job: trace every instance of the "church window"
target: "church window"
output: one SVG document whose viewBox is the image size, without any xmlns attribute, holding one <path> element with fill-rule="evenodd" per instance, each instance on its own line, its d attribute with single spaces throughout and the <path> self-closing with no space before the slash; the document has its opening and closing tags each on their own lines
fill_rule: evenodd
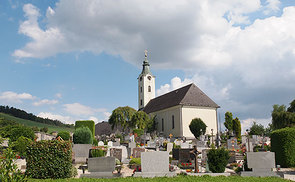
<svg viewBox="0 0 295 182">
<path fill-rule="evenodd" d="M 164 119 L 162 117 L 162 133 L 164 130 Z"/>
<path fill-rule="evenodd" d="M 141 106 L 142 104 L 142 98 L 141 100 Z"/>
<path fill-rule="evenodd" d="M 151 86 L 148 86 L 148 92 L 151 92 Z"/>
<path fill-rule="evenodd" d="M 142 81 L 142 77 L 140 77 L 140 81 Z"/>
<path fill-rule="evenodd" d="M 140 92 L 142 92 L 142 87 L 140 87 Z"/>
<path fill-rule="evenodd" d="M 175 126 L 174 123 L 174 115 L 172 115 L 172 128 L 173 130 Z"/>
</svg>

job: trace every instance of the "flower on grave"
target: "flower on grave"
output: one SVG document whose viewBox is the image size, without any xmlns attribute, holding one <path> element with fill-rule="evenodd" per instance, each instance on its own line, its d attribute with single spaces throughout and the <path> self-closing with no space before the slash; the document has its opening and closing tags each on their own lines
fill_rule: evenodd
<svg viewBox="0 0 295 182">
<path fill-rule="evenodd" d="M 237 152 L 239 152 L 239 149 L 237 149 Z"/>
<path fill-rule="evenodd" d="M 186 163 L 186 167 L 187 166 L 190 164 Z"/>
<path fill-rule="evenodd" d="M 264 142 L 264 146 L 267 146 L 266 142 L 265 144 Z"/>
<path fill-rule="evenodd" d="M 182 163 L 180 164 L 183 166 L 186 164 Z"/>
<path fill-rule="evenodd" d="M 189 163 L 189 165 L 192 165 L 192 163 Z"/>
<path fill-rule="evenodd" d="M 134 157 L 131 155 L 130 158 L 131 159 Z"/>
<path fill-rule="evenodd" d="M 141 143 L 140 146 L 143 146 L 145 144 Z"/>
</svg>

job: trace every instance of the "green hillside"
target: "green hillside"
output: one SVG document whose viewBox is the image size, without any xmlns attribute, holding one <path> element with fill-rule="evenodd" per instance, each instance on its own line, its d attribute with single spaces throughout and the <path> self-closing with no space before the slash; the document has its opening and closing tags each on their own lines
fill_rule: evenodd
<svg viewBox="0 0 295 182">
<path fill-rule="evenodd" d="M 47 127 L 48 129 L 48 133 L 52 132 L 53 131 L 57 131 L 57 132 L 61 131 L 65 131 L 74 132 L 74 128 L 63 127 L 51 125 L 41 123 L 33 121 L 23 119 L 12 116 L 7 114 L 1 113 L 0 114 L 0 118 L 5 118 L 3 119 L 14 121 L 18 123 L 22 124 L 26 126 L 31 127 L 35 126 L 39 128 Z"/>
</svg>

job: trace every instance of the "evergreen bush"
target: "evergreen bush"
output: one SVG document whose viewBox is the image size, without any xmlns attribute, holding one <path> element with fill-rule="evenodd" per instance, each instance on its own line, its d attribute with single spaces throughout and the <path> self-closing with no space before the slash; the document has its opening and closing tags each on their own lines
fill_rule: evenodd
<svg viewBox="0 0 295 182">
<path fill-rule="evenodd" d="M 106 151 L 101 149 L 92 149 L 91 151 L 91 155 L 93 158 L 96 157 L 104 157 L 106 155 Z"/>
<path fill-rule="evenodd" d="M 210 149 L 207 155 L 208 159 L 209 170 L 214 173 L 223 173 L 225 170 L 225 168 L 228 163 L 229 156 L 229 152 L 223 148 L 218 148 L 220 149 Z"/>
<path fill-rule="evenodd" d="M 23 136 L 32 140 L 34 140 L 35 136 L 34 132 L 31 128 L 23 126 L 18 126 L 14 128 L 13 128 L 10 133 L 9 140 L 9 142 L 15 142 L 19 137 Z"/>
<path fill-rule="evenodd" d="M 134 135 L 136 133 L 138 137 L 139 137 L 144 134 L 144 130 L 140 129 L 134 129 L 133 131 Z"/>
<path fill-rule="evenodd" d="M 82 120 L 80 121 L 76 121 L 75 124 L 75 130 L 81 127 L 88 127 L 90 130 L 92 134 L 93 139 L 95 135 L 95 125 L 94 121 L 90 120 Z"/>
<path fill-rule="evenodd" d="M 271 151 L 276 153 L 275 154 L 276 164 L 281 165 L 281 167 L 295 167 L 295 128 L 285 128 L 277 130 L 276 130 L 271 133 Z"/>
<path fill-rule="evenodd" d="M 54 179 L 63 178 L 70 178 L 72 174 L 72 149 L 70 141 L 47 140 L 43 140 L 41 141 L 35 142 L 28 146 L 27 153 L 27 158 L 26 156 L 27 165 L 26 174 L 32 178 L 42 179 L 46 179 L 50 178 Z"/>
<path fill-rule="evenodd" d="M 14 150 L 19 153 L 20 156 L 26 156 L 27 145 L 28 147 L 32 142 L 32 140 L 23 136 L 19 137 L 15 142 L 13 142 L 11 146 L 13 150 Z"/>
<path fill-rule="evenodd" d="M 67 131 L 62 131 L 58 133 L 57 138 L 59 136 L 64 140 L 70 140 L 71 136 L 70 138 L 70 133 Z"/>
<path fill-rule="evenodd" d="M 92 134 L 89 128 L 87 127 L 80 127 L 76 129 L 74 134 L 73 137 L 73 142 L 76 144 L 92 144 L 93 140 Z"/>
<path fill-rule="evenodd" d="M 189 126 L 191 132 L 192 132 L 196 139 L 200 137 L 200 135 L 205 134 L 206 132 L 206 127 L 207 127 L 205 123 L 201 120 L 203 119 L 198 118 L 194 118 L 191 122 Z"/>
</svg>

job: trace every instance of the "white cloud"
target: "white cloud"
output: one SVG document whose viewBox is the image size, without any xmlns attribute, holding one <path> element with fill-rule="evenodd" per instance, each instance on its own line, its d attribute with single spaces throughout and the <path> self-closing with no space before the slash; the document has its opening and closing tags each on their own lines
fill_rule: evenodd
<svg viewBox="0 0 295 182">
<path fill-rule="evenodd" d="M 93 116 L 92 116 L 88 119 L 94 121 L 96 123 L 99 121 L 98 118 L 97 118 Z"/>
<path fill-rule="evenodd" d="M 96 113 L 102 112 L 106 112 L 106 109 L 101 108 L 95 109 L 97 108 L 92 108 L 88 106 L 83 105 L 79 103 L 75 103 L 71 104 L 64 104 L 63 107 L 64 105 L 64 110 L 69 113 L 76 116 L 83 116 L 92 115 Z"/>
<path fill-rule="evenodd" d="M 273 119 L 269 118 L 246 118 L 248 119 L 240 120 L 241 122 L 241 127 L 242 133 L 243 135 L 246 131 L 246 129 L 250 129 L 250 128 L 253 124 L 253 122 L 257 122 L 255 123 L 260 124 L 264 126 L 264 128 L 268 127 L 268 124 L 272 122 L 270 121 Z"/>
<path fill-rule="evenodd" d="M 263 11 L 265 15 L 266 14 L 267 15 L 273 12 L 278 12 L 280 10 L 280 6 L 281 4 L 280 0 L 266 0 L 267 5 L 265 6 L 265 10 Z"/>
<path fill-rule="evenodd" d="M 150 54 L 149 58 L 152 68 L 179 69 L 183 70 L 187 76 L 183 81 L 177 78 L 157 90 L 157 96 L 192 81 L 221 106 L 221 110 L 230 110 L 242 119 L 249 118 L 269 118 L 272 104 L 290 102 L 295 92 L 295 80 L 294 74 L 295 66 L 294 62 L 295 56 L 295 6 L 291 6 L 280 9 L 280 0 L 268 0 L 263 4 L 258 0 L 247 1 L 243 0 L 205 0 L 201 1 L 189 0 L 180 1 L 176 0 L 167 1 L 163 0 L 138 1 L 134 0 L 123 1 L 119 0 L 98 1 L 92 0 L 83 1 L 73 0 L 62 0 L 53 8 L 48 8 L 45 16 L 46 28 L 42 29 L 38 23 L 40 16 L 39 10 L 29 3 L 23 7 L 26 19 L 19 27 L 19 33 L 23 34 L 32 39 L 24 47 L 16 50 L 13 55 L 17 58 L 43 58 L 53 56 L 60 53 L 89 51 L 96 54 L 104 52 L 115 56 L 119 55 L 126 61 L 137 65 L 141 64 L 143 50 L 147 48 Z M 91 116 L 96 112 L 94 108 L 82 107 L 76 103 L 76 105 L 65 105 L 66 110 L 74 114 Z M 267 13 L 268 17 L 254 20 L 249 15 Z M 279 16 L 275 13 L 282 10 Z M 242 28 L 236 25 L 244 25 Z"/>
<path fill-rule="evenodd" d="M 32 100 L 36 98 L 30 94 L 26 93 L 20 93 L 20 94 L 10 91 L 5 91 L 7 92 L 2 92 L 0 95 L 0 100 L 6 100 L 4 101 L 19 103 L 23 101 L 21 100 Z"/>
<path fill-rule="evenodd" d="M 39 117 L 51 119 L 56 120 L 58 120 L 68 124 L 74 124 L 76 120 L 75 120 L 69 116 L 64 116 L 56 114 L 53 114 L 49 112 L 40 112 L 37 116 Z"/>
<path fill-rule="evenodd" d="M 55 97 L 59 98 L 60 100 L 62 98 L 62 94 L 61 93 L 57 93 L 56 95 L 55 93 Z"/>
<path fill-rule="evenodd" d="M 58 103 L 58 100 L 52 100 L 44 99 L 33 103 L 34 106 L 47 105 L 53 105 Z"/>
</svg>

